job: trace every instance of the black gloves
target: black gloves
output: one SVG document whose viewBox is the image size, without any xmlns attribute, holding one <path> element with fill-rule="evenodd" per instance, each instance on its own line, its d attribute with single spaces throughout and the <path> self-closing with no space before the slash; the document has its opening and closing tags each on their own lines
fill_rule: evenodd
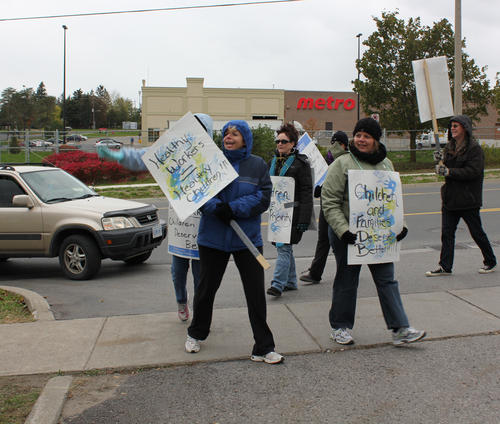
<svg viewBox="0 0 500 424">
<path fill-rule="evenodd" d="M 230 221 L 233 217 L 233 212 L 230 207 L 228 203 L 224 202 L 217 204 L 214 211 L 214 215 L 218 217 L 221 221 L 228 225 Z"/>
<path fill-rule="evenodd" d="M 357 235 L 350 232 L 351 231 L 346 231 L 346 232 L 342 234 L 341 239 L 344 243 L 349 244 L 355 244 L 357 237 Z"/>
<path fill-rule="evenodd" d="M 298 231 L 303 233 L 304 232 L 308 230 L 309 224 L 306 224 L 300 223 L 298 224 L 297 224 L 296 228 Z"/>
<path fill-rule="evenodd" d="M 402 231 L 396 236 L 396 239 L 398 242 L 402 240 L 407 236 L 408 230 L 406 227 L 403 227 Z"/>
<path fill-rule="evenodd" d="M 314 188 L 314 198 L 320 198 L 321 196 L 322 186 L 319 185 Z"/>
</svg>

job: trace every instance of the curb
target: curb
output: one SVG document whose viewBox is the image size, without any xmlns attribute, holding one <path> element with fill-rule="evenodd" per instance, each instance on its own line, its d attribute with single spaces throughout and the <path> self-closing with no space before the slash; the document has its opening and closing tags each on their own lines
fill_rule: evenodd
<svg viewBox="0 0 500 424">
<path fill-rule="evenodd" d="M 50 379 L 43 389 L 39 397 L 24 424 L 57 424 L 61 414 L 73 377 L 71 376 L 58 376 Z"/>
<path fill-rule="evenodd" d="M 19 295 L 23 297 L 28 308 L 33 315 L 35 320 L 42 321 L 51 321 L 55 320 L 54 316 L 47 301 L 41 296 L 37 293 L 29 290 L 16 287 L 8 286 L 0 286 L 0 289 L 6 290 Z"/>
</svg>

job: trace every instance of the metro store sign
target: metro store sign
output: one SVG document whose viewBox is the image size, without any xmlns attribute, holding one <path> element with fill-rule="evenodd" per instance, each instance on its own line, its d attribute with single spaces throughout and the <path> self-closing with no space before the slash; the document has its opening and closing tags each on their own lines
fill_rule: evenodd
<svg viewBox="0 0 500 424">
<path fill-rule="evenodd" d="M 338 110 L 340 107 L 346 110 L 350 110 L 354 109 L 356 105 L 356 100 L 349 98 L 346 99 L 342 98 L 333 98 L 331 95 L 327 98 L 320 98 L 302 97 L 298 99 L 297 106 L 297 110 L 305 110 L 309 109 L 310 110 L 314 109 L 321 110 Z"/>
</svg>

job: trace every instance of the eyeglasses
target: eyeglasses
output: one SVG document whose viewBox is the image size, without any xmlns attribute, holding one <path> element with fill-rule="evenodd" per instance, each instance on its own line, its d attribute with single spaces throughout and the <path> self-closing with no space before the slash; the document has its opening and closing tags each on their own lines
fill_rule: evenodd
<svg viewBox="0 0 500 424">
<path fill-rule="evenodd" d="M 289 140 L 280 139 L 276 139 L 275 142 L 277 144 L 284 144 L 291 143 L 291 141 Z"/>
</svg>

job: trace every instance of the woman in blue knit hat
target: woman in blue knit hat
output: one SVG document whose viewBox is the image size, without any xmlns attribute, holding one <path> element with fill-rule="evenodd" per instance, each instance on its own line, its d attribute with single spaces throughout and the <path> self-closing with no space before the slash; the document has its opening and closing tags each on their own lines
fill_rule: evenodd
<svg viewBox="0 0 500 424">
<path fill-rule="evenodd" d="M 231 255 L 238 269 L 244 288 L 250 322 L 255 342 L 250 360 L 272 364 L 283 362 L 283 356 L 276 352 L 273 336 L 267 322 L 267 313 L 264 286 L 264 270 L 253 255 L 229 225 L 231 219 L 235 220 L 257 248 L 262 254 L 263 246 L 261 231 L 261 215 L 269 206 L 272 186 L 266 163 L 262 158 L 251 154 L 253 143 L 252 133 L 247 123 L 241 120 L 231 120 L 223 128 L 223 153 L 240 176 L 201 207 L 202 214 L 198 236 L 198 244 L 201 266 L 201 275 L 199 287 L 195 293 L 193 305 L 193 318 L 189 328 L 185 348 L 187 352 L 195 353 L 200 350 L 200 342 L 206 339 L 210 331 L 215 297 Z"/>
</svg>

